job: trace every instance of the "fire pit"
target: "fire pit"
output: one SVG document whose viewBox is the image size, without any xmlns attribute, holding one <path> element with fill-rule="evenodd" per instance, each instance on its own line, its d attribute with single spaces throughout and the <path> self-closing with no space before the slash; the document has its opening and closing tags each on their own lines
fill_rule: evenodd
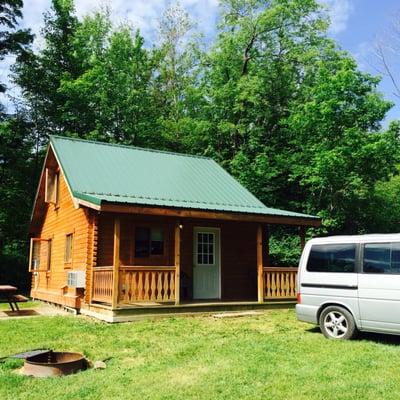
<svg viewBox="0 0 400 400">
<path fill-rule="evenodd" d="M 54 352 L 50 350 L 50 351 L 35 355 L 26 358 L 24 363 L 23 374 L 36 377 L 62 376 L 75 373 L 79 371 L 87 368 L 87 362 L 85 358 L 81 353 L 65 352 Z"/>
</svg>

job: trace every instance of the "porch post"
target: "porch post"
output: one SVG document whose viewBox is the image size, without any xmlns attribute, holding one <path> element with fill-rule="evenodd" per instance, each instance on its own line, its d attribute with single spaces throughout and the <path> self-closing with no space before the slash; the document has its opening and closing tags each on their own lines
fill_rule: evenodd
<svg viewBox="0 0 400 400">
<path fill-rule="evenodd" d="M 263 255 L 262 226 L 258 224 L 257 231 L 257 264 L 258 280 L 257 278 L 258 284 L 258 302 L 263 304 L 264 300 L 264 284 L 263 261 Z"/>
<path fill-rule="evenodd" d="M 112 308 L 116 308 L 118 304 L 119 286 L 119 278 L 120 256 L 120 219 L 117 217 L 115 217 L 114 222 L 114 234 L 113 257 L 113 281 L 112 304 Z"/>
<path fill-rule="evenodd" d="M 265 249 L 265 256 L 264 261 L 265 259 L 264 265 L 265 267 L 269 267 L 270 265 L 270 230 L 268 225 L 267 225 L 264 230 L 265 236 L 265 240 L 264 238 L 265 244 L 264 243 Z"/>
<path fill-rule="evenodd" d="M 301 250 L 303 250 L 305 246 L 305 240 L 306 230 L 305 226 L 300 226 L 300 240 Z"/>
<path fill-rule="evenodd" d="M 180 225 L 179 220 L 175 225 L 175 249 L 174 253 L 175 257 L 174 256 L 175 262 L 174 261 L 175 266 L 175 303 L 177 306 L 180 302 L 180 239 Z"/>
</svg>

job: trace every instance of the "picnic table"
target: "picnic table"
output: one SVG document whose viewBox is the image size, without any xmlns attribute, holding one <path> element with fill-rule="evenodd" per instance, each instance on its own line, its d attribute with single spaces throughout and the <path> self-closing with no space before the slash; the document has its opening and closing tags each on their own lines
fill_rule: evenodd
<svg viewBox="0 0 400 400">
<path fill-rule="evenodd" d="M 0 298 L 5 298 L 9 304 L 12 311 L 19 311 L 18 302 L 26 302 L 28 299 L 22 295 L 16 294 L 18 288 L 10 285 L 0 285 Z"/>
</svg>

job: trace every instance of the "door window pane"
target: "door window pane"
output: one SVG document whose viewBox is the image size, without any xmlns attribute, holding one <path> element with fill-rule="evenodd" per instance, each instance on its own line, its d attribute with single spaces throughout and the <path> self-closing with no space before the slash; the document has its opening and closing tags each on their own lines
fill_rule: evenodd
<svg viewBox="0 0 400 400">
<path fill-rule="evenodd" d="M 311 272 L 325 272 L 348 273 L 355 272 L 355 262 L 356 246 L 353 244 L 326 244 L 322 245 L 313 245 L 311 249 L 307 265 L 307 270 Z"/>
<path fill-rule="evenodd" d="M 214 245 L 215 235 L 212 233 L 203 233 L 197 233 L 197 248 L 198 252 L 197 257 L 197 263 L 200 265 L 210 265 L 214 264 Z"/>
<path fill-rule="evenodd" d="M 363 266 L 363 270 L 365 273 L 382 274 L 396 274 L 400 273 L 400 243 L 374 243 L 372 244 L 365 244 L 364 247 Z"/>
</svg>

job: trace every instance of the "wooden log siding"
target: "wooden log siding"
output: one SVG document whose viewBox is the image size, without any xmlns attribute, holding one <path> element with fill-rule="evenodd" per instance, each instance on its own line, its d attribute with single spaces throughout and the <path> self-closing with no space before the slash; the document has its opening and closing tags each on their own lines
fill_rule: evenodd
<svg viewBox="0 0 400 400">
<path fill-rule="evenodd" d="M 296 286 L 297 278 L 297 268 L 267 267 L 269 268 L 264 268 L 264 288 L 265 286 L 264 296 L 265 300 L 277 299 L 287 300 L 292 299 L 296 299 L 296 292 L 297 290 Z"/>
<path fill-rule="evenodd" d="M 145 301 L 162 302 L 175 302 L 175 267 L 165 266 L 156 267 L 142 266 L 124 266 L 120 267 L 119 288 L 120 288 L 119 301 L 122 304 L 128 304 Z"/>
<path fill-rule="evenodd" d="M 93 280 L 93 288 L 92 301 L 102 302 L 111 304 L 113 296 L 112 297 L 113 291 L 113 267 L 112 266 L 108 267 L 95 267 L 92 272 Z"/>
<path fill-rule="evenodd" d="M 32 283 L 31 296 L 36 299 L 53 302 L 75 308 L 79 308 L 81 294 L 74 288 L 67 288 L 67 272 L 73 270 L 82 270 L 82 266 L 86 266 L 89 252 L 88 245 L 89 240 L 88 237 L 88 213 L 82 208 L 77 209 L 75 208 L 62 172 L 60 172 L 59 189 L 59 202 L 57 205 L 51 204 L 44 205 L 44 213 L 40 224 L 32 233 L 33 237 L 52 240 L 51 251 L 51 260 L 49 272 L 45 271 L 41 272 L 36 276 L 32 274 Z M 65 250 L 66 234 L 73 233 L 73 239 L 72 262 L 68 263 L 65 262 Z M 43 260 L 46 258 L 43 254 Z"/>
</svg>

